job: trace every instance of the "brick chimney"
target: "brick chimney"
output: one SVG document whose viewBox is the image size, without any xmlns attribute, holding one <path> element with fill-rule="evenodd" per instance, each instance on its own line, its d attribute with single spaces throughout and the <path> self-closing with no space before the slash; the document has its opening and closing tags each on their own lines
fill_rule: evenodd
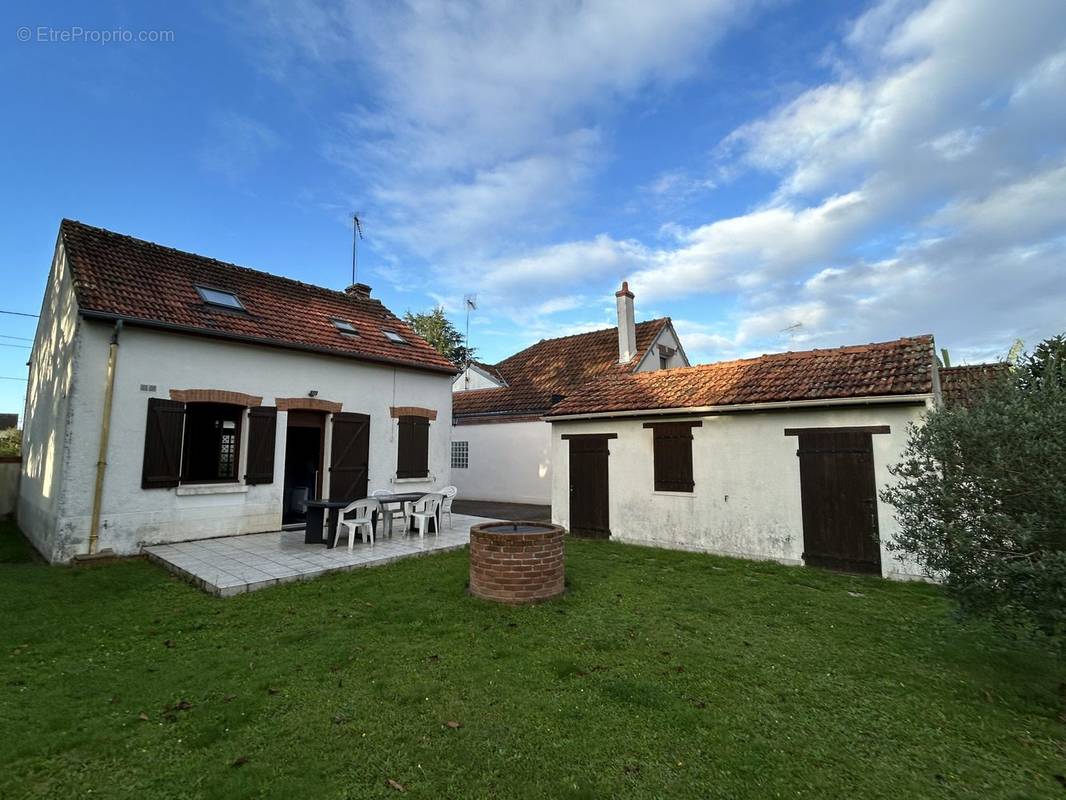
<svg viewBox="0 0 1066 800">
<path fill-rule="evenodd" d="M 362 283 L 355 283 L 349 286 L 343 291 L 347 294 L 358 299 L 365 300 L 370 299 L 371 287 Z"/>
<path fill-rule="evenodd" d="M 618 323 L 618 329 L 619 363 L 627 363 L 635 357 L 637 353 L 635 328 L 634 305 L 634 295 L 629 289 L 627 281 L 623 281 L 620 290 L 616 292 L 616 300 Z"/>
</svg>

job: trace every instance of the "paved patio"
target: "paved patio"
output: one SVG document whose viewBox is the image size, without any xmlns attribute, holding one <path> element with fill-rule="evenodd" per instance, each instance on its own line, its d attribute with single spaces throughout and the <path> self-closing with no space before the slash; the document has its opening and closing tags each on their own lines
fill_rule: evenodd
<svg viewBox="0 0 1066 800">
<path fill-rule="evenodd" d="M 329 573 L 385 564 L 399 559 L 458 549 L 469 545 L 469 526 L 488 520 L 482 517 L 454 514 L 450 524 L 445 524 L 439 536 L 429 533 L 422 539 L 416 533 L 404 534 L 397 529 L 392 538 L 381 537 L 372 545 L 357 541 L 351 552 L 343 538 L 337 548 L 327 550 L 324 545 L 305 544 L 303 531 L 279 531 L 151 546 L 144 549 L 148 558 L 212 594 L 225 597 L 297 580 L 305 580 Z"/>
</svg>

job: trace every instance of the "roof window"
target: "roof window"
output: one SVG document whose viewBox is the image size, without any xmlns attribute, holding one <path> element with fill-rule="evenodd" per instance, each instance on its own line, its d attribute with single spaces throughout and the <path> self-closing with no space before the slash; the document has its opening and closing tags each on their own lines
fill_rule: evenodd
<svg viewBox="0 0 1066 800">
<path fill-rule="evenodd" d="M 236 294 L 228 291 L 209 288 L 201 286 L 195 286 L 198 292 L 204 302 L 210 305 L 231 309 L 240 310 L 246 310 Z"/>
<path fill-rule="evenodd" d="M 341 333 L 349 335 L 358 335 L 358 330 L 352 323 L 345 320 L 333 318 L 331 320 L 333 324 Z"/>
<path fill-rule="evenodd" d="M 388 330 L 383 329 L 383 333 L 387 339 L 391 342 L 395 343 L 406 344 L 407 342 L 403 337 L 394 331 Z"/>
</svg>

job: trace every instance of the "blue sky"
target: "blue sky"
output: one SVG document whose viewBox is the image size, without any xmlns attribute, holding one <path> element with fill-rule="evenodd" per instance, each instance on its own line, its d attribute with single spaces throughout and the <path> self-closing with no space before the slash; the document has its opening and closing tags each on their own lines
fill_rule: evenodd
<svg viewBox="0 0 1066 800">
<path fill-rule="evenodd" d="M 1002 356 L 1016 336 L 1030 343 L 1066 328 L 1066 16 L 1056 0 L 906 2 L 581 2 L 420 4 L 281 1 L 242 4 L 55 3 L 0 10 L 7 43 L 0 51 L 4 212 L 0 219 L 3 311 L 37 312 L 60 219 L 64 216 L 206 255 L 341 289 L 350 280 L 350 210 L 360 210 L 366 225 L 360 276 L 397 313 L 443 304 L 461 325 L 463 294 L 479 295 L 471 339 L 485 360 L 495 361 L 538 339 L 613 325 L 613 290 L 626 277 L 637 294 L 637 317 L 672 316 L 693 362 L 933 332 L 958 362 Z M 33 327 L 31 318 L 1 316 L 0 376 L 22 377 Z M 132 41 L 49 41 L 75 29 L 129 33 Z M 0 379 L 0 410 L 21 410 L 23 383 Z M 164 31 L 168 42 L 139 42 L 140 31 Z"/>
</svg>

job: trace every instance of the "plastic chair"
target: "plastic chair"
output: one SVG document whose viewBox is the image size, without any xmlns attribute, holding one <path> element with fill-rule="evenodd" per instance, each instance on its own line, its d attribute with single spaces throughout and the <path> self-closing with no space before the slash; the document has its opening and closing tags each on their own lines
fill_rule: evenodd
<svg viewBox="0 0 1066 800">
<path fill-rule="evenodd" d="M 380 505 L 377 500 L 370 498 L 363 498 L 352 503 L 341 511 L 339 522 L 334 538 L 334 547 L 336 547 L 343 526 L 347 531 L 349 551 L 353 550 L 356 535 L 361 532 L 364 543 L 369 538 L 370 545 L 374 544 L 374 527 L 373 516 L 374 512 L 380 512 Z M 345 519 L 345 515 L 351 513 L 355 514 L 354 519 Z"/>
<path fill-rule="evenodd" d="M 429 525 L 429 521 L 433 519 L 435 531 L 439 537 L 439 525 L 438 512 L 443 499 L 442 495 L 438 493 L 430 493 L 423 496 L 413 503 L 410 515 L 418 530 L 421 539 Z"/>
<path fill-rule="evenodd" d="M 452 503 L 458 492 L 457 487 L 450 485 L 443 488 L 440 493 L 443 497 L 441 508 L 441 515 L 447 515 L 449 528 L 452 524 Z"/>
</svg>

